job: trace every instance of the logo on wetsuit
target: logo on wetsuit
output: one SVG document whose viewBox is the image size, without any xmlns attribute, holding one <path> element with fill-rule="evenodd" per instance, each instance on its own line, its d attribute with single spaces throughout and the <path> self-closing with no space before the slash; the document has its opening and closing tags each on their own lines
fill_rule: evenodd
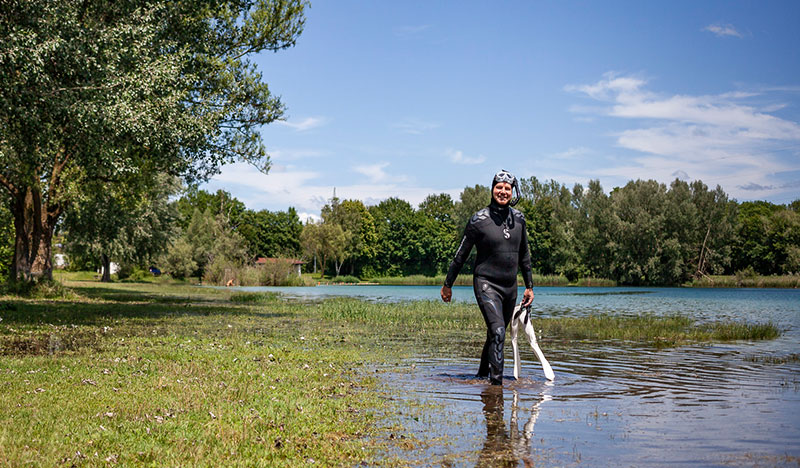
<svg viewBox="0 0 800 468">
<path fill-rule="evenodd" d="M 503 231 L 503 235 L 505 239 L 509 239 L 510 237 L 510 233 L 507 227 L 505 226 L 504 225 Z"/>
</svg>

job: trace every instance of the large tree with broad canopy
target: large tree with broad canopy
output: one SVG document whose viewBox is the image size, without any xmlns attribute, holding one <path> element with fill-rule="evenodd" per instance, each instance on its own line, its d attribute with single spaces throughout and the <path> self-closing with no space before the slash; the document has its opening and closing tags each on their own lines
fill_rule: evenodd
<svg viewBox="0 0 800 468">
<path fill-rule="evenodd" d="M 249 57 L 261 51 L 276 51 L 292 46 L 303 29 L 305 1 L 297 0 L 0 0 L 0 137 L 0 185 L 6 193 L 15 228 L 14 256 L 10 273 L 11 279 L 27 281 L 52 277 L 51 242 L 55 226 L 68 205 L 97 180 L 110 184 L 130 179 L 131 175 L 147 178 L 162 174 L 182 177 L 188 182 L 203 180 L 217 172 L 222 164 L 235 160 L 251 162 L 266 172 L 270 162 L 258 132 L 260 126 L 281 118 L 285 109 L 279 98 L 272 94 Z"/>
</svg>

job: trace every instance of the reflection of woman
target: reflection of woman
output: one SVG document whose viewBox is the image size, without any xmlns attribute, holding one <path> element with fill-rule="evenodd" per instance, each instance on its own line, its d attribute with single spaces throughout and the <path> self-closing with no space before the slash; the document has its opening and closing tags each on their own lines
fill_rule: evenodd
<svg viewBox="0 0 800 468">
<path fill-rule="evenodd" d="M 449 302 L 452 296 L 451 287 L 474 245 L 478 249 L 474 268 L 473 281 L 474 293 L 487 327 L 487 335 L 478 372 L 478 378 L 489 378 L 492 384 L 502 385 L 504 360 L 503 350 L 506 328 L 510 321 L 517 296 L 517 271 L 521 270 L 525 285 L 523 305 L 528 306 L 533 300 L 531 265 L 526 233 L 525 220 L 522 213 L 512 208 L 518 198 L 512 201 L 513 189 L 519 190 L 516 178 L 504 169 L 495 175 L 492 182 L 492 198 L 489 206 L 475 213 L 466 225 L 463 238 L 451 264 L 441 292 L 442 300 Z"/>
<path fill-rule="evenodd" d="M 483 410 L 486 422 L 486 439 L 478 461 L 477 467 L 518 466 L 511 450 L 509 436 L 505 429 L 503 391 L 502 387 L 489 386 L 485 388 L 481 394 L 481 399 L 484 405 Z"/>
<path fill-rule="evenodd" d="M 504 407 L 503 388 L 498 386 L 488 386 L 481 392 L 481 397 L 487 432 L 485 443 L 478 460 L 477 467 L 517 467 L 520 460 L 526 468 L 535 466 L 532 459 L 530 443 L 541 403 L 552 398 L 548 395 L 542 395 L 542 400 L 538 401 L 532 408 L 530 418 L 525 424 L 522 432 L 519 430 L 517 416 L 519 409 L 519 394 L 514 390 L 509 427 L 506 431 L 504 420 Z"/>
</svg>

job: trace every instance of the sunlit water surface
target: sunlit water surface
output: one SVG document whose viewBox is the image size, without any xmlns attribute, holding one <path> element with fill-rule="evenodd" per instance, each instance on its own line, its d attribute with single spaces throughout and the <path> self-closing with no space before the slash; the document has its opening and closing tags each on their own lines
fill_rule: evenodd
<svg viewBox="0 0 800 468">
<path fill-rule="evenodd" d="M 478 368 L 477 356 L 460 354 L 443 342 L 440 354 L 422 353 L 400 368 L 381 370 L 391 397 L 411 403 L 405 414 L 386 414 L 387 426 L 403 428 L 389 435 L 394 444 L 386 457 L 397 457 L 410 466 L 794 466 L 800 465 L 800 290 L 641 288 L 535 288 L 534 317 L 599 313 L 630 314 L 685 314 L 700 320 L 733 320 L 747 322 L 773 322 L 784 331 L 779 339 L 760 342 L 740 342 L 659 349 L 612 342 L 599 344 L 542 342 L 542 348 L 556 372 L 556 382 L 548 383 L 529 345 L 521 343 L 523 364 L 520 381 L 512 378 L 513 357 L 507 345 L 505 386 L 497 389 L 471 377 Z M 343 295 L 379 301 L 436 300 L 439 287 L 330 286 L 311 288 L 287 288 L 283 293 L 307 299 Z M 455 287 L 455 300 L 474 302 L 471 287 Z"/>
</svg>

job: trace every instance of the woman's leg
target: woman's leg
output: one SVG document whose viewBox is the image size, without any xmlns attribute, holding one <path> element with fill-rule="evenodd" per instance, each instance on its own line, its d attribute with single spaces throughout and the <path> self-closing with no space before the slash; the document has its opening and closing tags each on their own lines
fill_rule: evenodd
<svg viewBox="0 0 800 468">
<path fill-rule="evenodd" d="M 504 344 L 506 327 L 510 320 L 516 296 L 516 287 L 513 291 L 513 297 L 506 297 L 509 293 L 484 279 L 475 277 L 473 286 L 476 298 L 487 327 L 487 335 L 482 354 L 478 377 L 489 377 L 492 384 L 502 384 L 504 360 Z M 506 307 L 510 301 L 511 307 Z"/>
</svg>

